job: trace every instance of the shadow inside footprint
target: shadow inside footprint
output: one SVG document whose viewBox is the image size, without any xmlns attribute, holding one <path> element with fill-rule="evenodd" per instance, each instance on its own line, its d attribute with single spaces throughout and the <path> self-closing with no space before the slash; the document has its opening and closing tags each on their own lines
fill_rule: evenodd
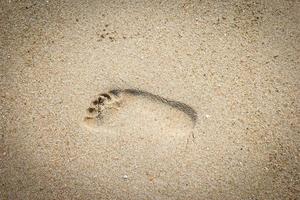
<svg viewBox="0 0 300 200">
<path fill-rule="evenodd" d="M 191 107 L 186 104 L 182 103 L 178 101 L 169 100 L 158 95 L 153 94 L 149 92 L 133 89 L 125 89 L 124 92 L 136 96 L 140 96 L 159 102 L 157 103 L 162 103 L 172 107 L 173 108 L 183 112 L 184 113 L 191 119 L 193 123 L 196 123 L 197 119 L 197 112 Z"/>
</svg>

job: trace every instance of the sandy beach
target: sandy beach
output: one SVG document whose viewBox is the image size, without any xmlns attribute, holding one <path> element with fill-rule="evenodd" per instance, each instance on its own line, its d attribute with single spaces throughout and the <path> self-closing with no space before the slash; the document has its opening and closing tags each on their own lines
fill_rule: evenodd
<svg viewBox="0 0 300 200">
<path fill-rule="evenodd" d="M 300 192 L 300 162 L 299 158 L 300 142 L 299 103 L 300 91 L 300 2 L 296 0 L 232 1 L 187 0 L 181 1 L 169 0 L 153 1 L 65 0 L 61 1 L 47 0 L 1 0 L 0 5 L 0 117 L 0 200 L 62 199 L 153 200 L 204 200 L 208 199 L 225 200 L 239 200 L 298 199 Z"/>
</svg>

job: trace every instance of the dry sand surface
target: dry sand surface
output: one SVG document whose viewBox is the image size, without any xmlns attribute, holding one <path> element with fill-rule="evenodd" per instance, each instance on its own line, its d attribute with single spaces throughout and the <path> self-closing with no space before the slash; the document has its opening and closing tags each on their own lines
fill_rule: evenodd
<svg viewBox="0 0 300 200">
<path fill-rule="evenodd" d="M 300 2 L 296 0 L 230 1 L 185 0 L 137 1 L 21 0 L 0 0 L 0 15 L 0 89 L 1 114 L 0 126 L 0 199 L 22 200 L 31 199 L 189 199 L 243 199 L 247 200 L 282 199 L 296 199 L 299 194 L 299 149 L 300 139 L 299 135 L 300 33 Z M 113 95 L 88 110 L 96 112 L 92 114 L 86 111 L 100 95 L 114 89 L 125 91 L 145 91 L 144 95 L 123 92 L 120 98 Z M 187 110 L 195 113 L 191 115 Z"/>
</svg>

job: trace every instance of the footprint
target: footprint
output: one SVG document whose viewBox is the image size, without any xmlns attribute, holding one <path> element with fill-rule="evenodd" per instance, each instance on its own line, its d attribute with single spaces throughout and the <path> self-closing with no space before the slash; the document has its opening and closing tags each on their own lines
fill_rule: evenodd
<svg viewBox="0 0 300 200">
<path fill-rule="evenodd" d="M 120 127 L 121 131 L 125 127 L 141 131 L 141 129 L 151 130 L 152 133 L 162 132 L 166 131 L 169 133 L 178 134 L 177 130 L 181 130 L 178 132 L 185 132 L 185 130 L 191 130 L 194 126 L 197 120 L 197 114 L 195 110 L 186 104 L 176 101 L 170 100 L 148 92 L 135 89 L 116 89 L 99 95 L 91 102 L 90 106 L 86 111 L 86 115 L 82 123 L 89 129 L 93 131 L 100 131 L 104 128 Z"/>
</svg>

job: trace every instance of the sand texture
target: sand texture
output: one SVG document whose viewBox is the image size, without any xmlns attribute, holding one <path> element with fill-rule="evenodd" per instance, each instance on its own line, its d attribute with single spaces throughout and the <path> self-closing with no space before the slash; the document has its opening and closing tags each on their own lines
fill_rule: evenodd
<svg viewBox="0 0 300 200">
<path fill-rule="evenodd" d="M 190 0 L 130 1 L 92 0 L 88 1 L 70 0 L 0 0 L 0 196 L 0 200 L 71 199 L 144 200 L 205 200 L 209 199 L 224 200 L 252 200 L 285 199 L 296 200 L 300 192 L 300 124 L 299 120 L 300 76 L 300 2 L 296 0 L 228 1 Z"/>
</svg>

